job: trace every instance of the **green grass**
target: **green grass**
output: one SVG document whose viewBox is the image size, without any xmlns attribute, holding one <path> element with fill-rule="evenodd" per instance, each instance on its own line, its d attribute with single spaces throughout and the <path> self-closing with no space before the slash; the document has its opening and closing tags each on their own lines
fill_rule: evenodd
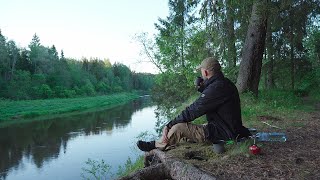
<svg viewBox="0 0 320 180">
<path fill-rule="evenodd" d="M 313 104 L 305 104 L 301 97 L 296 96 L 293 92 L 288 91 L 276 90 L 272 90 L 268 91 L 259 91 L 259 97 L 255 98 L 252 94 L 242 94 L 241 99 L 242 117 L 244 124 L 248 127 L 261 127 L 262 121 L 258 118 L 262 116 L 266 117 L 266 121 L 270 124 L 269 122 L 275 123 L 279 125 L 280 127 L 284 128 L 291 124 L 283 123 L 282 119 L 296 119 L 303 116 L 303 112 L 309 112 L 313 110 Z M 273 120 L 272 118 L 279 119 L 279 122 Z"/>
<path fill-rule="evenodd" d="M 129 157 L 126 162 L 123 166 L 119 166 L 118 173 L 117 171 L 117 175 L 118 179 L 120 177 L 128 176 L 131 173 L 143 168 L 144 166 L 144 158 L 145 157 L 141 156 L 139 157 L 134 161 L 132 161 Z"/>
<path fill-rule="evenodd" d="M 143 168 L 144 166 L 144 158 L 143 156 L 139 156 L 135 161 L 133 161 L 128 157 L 127 161 L 126 162 L 123 166 L 119 166 L 117 171 L 116 174 L 110 172 L 112 166 L 107 163 L 103 160 L 98 161 L 96 160 L 89 159 L 85 162 L 86 166 L 82 168 L 82 172 L 81 175 L 82 179 L 86 179 L 90 180 L 94 179 L 96 180 L 107 179 L 111 178 L 112 179 L 117 179 L 121 177 L 127 176 L 131 173 Z"/>
<path fill-rule="evenodd" d="M 112 177 L 113 176 L 110 172 L 111 168 L 112 167 L 103 160 L 99 161 L 89 159 L 84 163 L 86 163 L 86 167 L 84 167 L 83 166 L 81 175 L 82 179 L 84 179 L 89 180 L 94 179 L 98 180 L 105 179 L 108 175 Z"/>
<path fill-rule="evenodd" d="M 309 96 L 313 97 L 311 98 L 318 102 L 320 101 L 320 93 L 319 89 L 314 89 L 310 91 Z"/>
<path fill-rule="evenodd" d="M 0 100 L 0 122 L 10 121 L 20 119 L 28 119 L 43 116 L 54 115 L 66 113 L 86 111 L 90 110 L 110 107 L 124 103 L 134 99 L 138 97 L 138 95 L 134 93 L 119 93 L 121 94 L 116 94 L 104 96 L 88 97 L 79 98 L 61 99 L 32 100 L 16 101 L 4 100 Z"/>
</svg>

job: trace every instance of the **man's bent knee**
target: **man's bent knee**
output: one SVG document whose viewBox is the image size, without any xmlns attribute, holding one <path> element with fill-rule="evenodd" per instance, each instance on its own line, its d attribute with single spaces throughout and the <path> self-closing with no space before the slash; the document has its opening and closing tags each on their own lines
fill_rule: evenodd
<svg viewBox="0 0 320 180">
<path fill-rule="evenodd" d="M 186 127 L 187 129 L 187 123 L 176 123 L 178 124 L 173 125 L 170 130 L 170 131 L 174 132 L 183 131 Z"/>
</svg>

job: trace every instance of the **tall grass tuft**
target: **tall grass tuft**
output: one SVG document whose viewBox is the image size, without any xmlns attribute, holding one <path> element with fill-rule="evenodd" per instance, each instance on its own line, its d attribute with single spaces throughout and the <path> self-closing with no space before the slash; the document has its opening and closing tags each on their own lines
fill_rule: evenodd
<svg viewBox="0 0 320 180">
<path fill-rule="evenodd" d="M 131 173 L 143 168 L 144 166 L 144 158 L 145 157 L 141 156 L 134 161 L 132 161 L 129 157 L 126 162 L 123 166 L 119 166 L 117 174 L 118 177 L 123 177 L 129 175 Z"/>
</svg>

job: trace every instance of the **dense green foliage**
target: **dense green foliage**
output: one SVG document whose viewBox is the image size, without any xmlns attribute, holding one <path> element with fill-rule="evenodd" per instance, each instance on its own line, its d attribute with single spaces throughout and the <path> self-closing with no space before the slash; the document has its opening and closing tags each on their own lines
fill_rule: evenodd
<svg viewBox="0 0 320 180">
<path fill-rule="evenodd" d="M 14 41 L 8 40 L 0 32 L 0 97 L 19 100 L 27 99 L 67 98 L 85 96 L 104 95 L 113 93 L 124 92 L 128 92 L 134 90 L 148 91 L 153 87 L 154 75 L 150 74 L 132 72 L 127 66 L 117 63 L 112 65 L 108 59 L 103 60 L 96 58 L 89 59 L 84 58 L 80 60 L 65 58 L 63 51 L 59 54 L 53 44 L 51 47 L 46 47 L 41 44 L 39 37 L 35 34 L 27 49 L 17 47 Z"/>
<path fill-rule="evenodd" d="M 154 24 L 159 33 L 152 39 L 145 33 L 138 36 L 138 40 L 143 46 L 144 52 L 152 63 L 159 69 L 160 74 L 156 76 L 156 83 L 153 89 L 153 99 L 160 105 L 157 112 L 159 118 L 157 125 L 159 134 L 163 124 L 175 117 L 175 112 L 182 112 L 181 103 L 190 104 L 197 96 L 193 82 L 200 73 L 194 71 L 196 66 L 205 58 L 209 56 L 215 56 L 221 62 L 224 75 L 236 83 L 239 72 L 239 66 L 242 59 L 243 49 L 253 5 L 256 1 L 243 1 L 221 0 L 216 1 L 202 0 L 198 1 L 168 0 L 169 15 Z M 267 12 L 268 18 L 265 42 L 265 49 L 262 62 L 261 73 L 259 87 L 259 96 L 255 108 L 243 108 L 243 115 L 247 116 L 251 112 L 262 113 L 271 106 L 298 106 L 295 101 L 297 97 L 310 95 L 314 98 L 320 96 L 317 92 L 320 87 L 320 50 L 319 46 L 320 40 L 320 1 L 312 0 L 297 1 L 293 0 L 285 1 L 275 0 L 277 1 L 264 1 L 267 5 L 259 8 L 262 13 Z M 246 95 L 242 95 L 246 102 Z M 288 102 L 285 100 L 293 100 Z"/>
<path fill-rule="evenodd" d="M 248 24 L 254 1 L 241 1 L 223 0 L 213 1 L 205 0 L 199 1 L 169 0 L 169 15 L 164 19 L 160 19 L 155 25 L 159 33 L 152 39 L 147 39 L 146 34 L 141 35 L 139 40 L 145 46 L 144 50 L 153 64 L 162 72 L 157 76 L 154 90 L 155 100 L 170 109 L 194 93 L 193 80 L 198 73 L 194 72 L 195 67 L 206 57 L 215 55 L 222 64 L 225 75 L 235 82 L 239 73 L 239 65 L 242 60 L 243 47 L 248 28 Z M 268 14 L 265 51 L 263 56 L 259 90 L 280 89 L 294 92 L 300 95 L 306 95 L 314 89 L 319 88 L 320 80 L 319 31 L 320 25 L 320 1 L 312 0 L 297 1 L 293 0 L 285 1 L 275 0 L 277 1 L 266 1 L 267 5 L 261 9 Z"/>
<path fill-rule="evenodd" d="M 32 118 L 45 115 L 54 115 L 93 109 L 97 110 L 97 108 L 105 108 L 127 102 L 134 99 L 138 97 L 138 95 L 134 93 L 121 93 L 119 94 L 114 94 L 105 96 L 87 97 L 76 98 L 62 99 L 56 99 L 34 100 L 24 100 L 18 101 L 4 100 L 0 100 L 0 121 L 4 121 L 12 119 Z"/>
</svg>

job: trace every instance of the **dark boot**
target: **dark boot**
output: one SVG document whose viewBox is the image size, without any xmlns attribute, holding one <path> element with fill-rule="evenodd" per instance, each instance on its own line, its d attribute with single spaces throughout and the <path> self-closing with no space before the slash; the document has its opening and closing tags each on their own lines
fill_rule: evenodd
<svg viewBox="0 0 320 180">
<path fill-rule="evenodd" d="M 155 141 L 152 141 L 148 142 L 139 140 L 137 143 L 138 148 L 142 151 L 143 151 L 147 152 L 153 150 L 151 149 L 156 149 L 155 145 Z"/>
</svg>

